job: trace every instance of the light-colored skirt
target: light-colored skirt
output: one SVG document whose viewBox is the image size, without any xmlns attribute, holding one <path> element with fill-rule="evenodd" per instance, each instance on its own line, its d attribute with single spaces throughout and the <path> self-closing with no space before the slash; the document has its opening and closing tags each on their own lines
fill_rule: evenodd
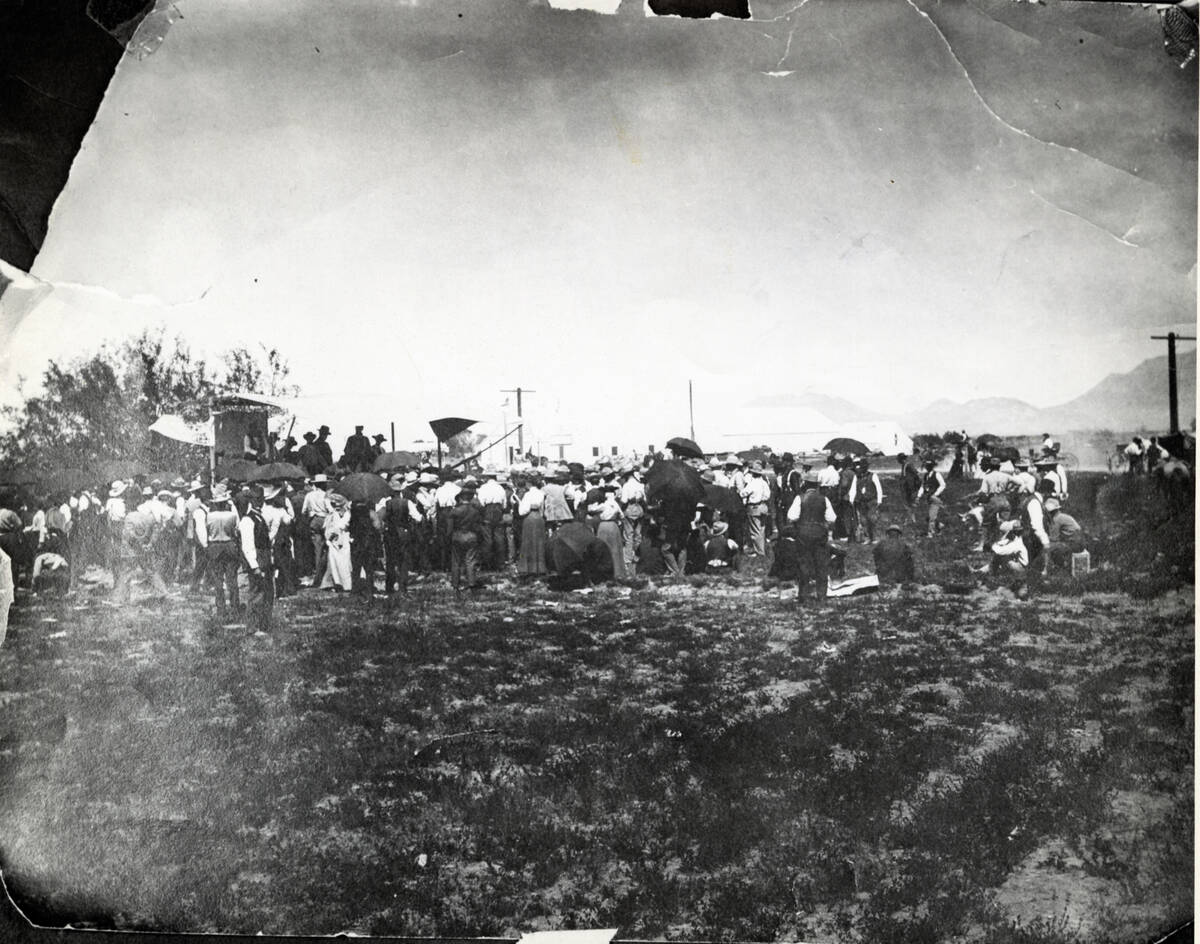
<svg viewBox="0 0 1200 944">
<path fill-rule="evenodd" d="M 608 547 L 613 560 L 613 571 L 614 579 L 626 579 L 626 571 L 624 559 L 624 545 L 622 531 L 620 523 L 614 520 L 601 521 L 597 527 L 597 536 Z"/>
</svg>

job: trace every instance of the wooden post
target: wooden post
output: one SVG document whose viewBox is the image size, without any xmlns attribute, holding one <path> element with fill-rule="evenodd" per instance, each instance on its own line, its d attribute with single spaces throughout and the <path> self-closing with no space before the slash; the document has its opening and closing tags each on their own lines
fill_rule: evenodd
<svg viewBox="0 0 1200 944">
<path fill-rule="evenodd" d="M 1168 341 L 1168 385 L 1170 433 L 1175 434 L 1179 432 L 1177 378 L 1176 340 L 1196 340 L 1195 337 L 1180 336 L 1171 331 L 1165 336 L 1150 336 L 1154 339 L 1162 339 Z"/>
</svg>

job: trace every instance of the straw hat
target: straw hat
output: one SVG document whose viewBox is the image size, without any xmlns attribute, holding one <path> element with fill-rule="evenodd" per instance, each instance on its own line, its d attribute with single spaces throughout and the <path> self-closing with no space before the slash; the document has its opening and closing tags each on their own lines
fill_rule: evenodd
<svg viewBox="0 0 1200 944">
<path fill-rule="evenodd" d="M 109 493 L 109 498 L 117 498 L 123 495 L 127 486 L 125 482 L 120 480 L 117 480 L 112 483 Z"/>
</svg>

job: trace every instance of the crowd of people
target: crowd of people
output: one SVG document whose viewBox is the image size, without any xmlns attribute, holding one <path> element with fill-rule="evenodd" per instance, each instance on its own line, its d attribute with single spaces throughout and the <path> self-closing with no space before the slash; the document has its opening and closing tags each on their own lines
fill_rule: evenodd
<svg viewBox="0 0 1200 944">
<path fill-rule="evenodd" d="M 975 478 L 980 486 L 962 520 L 975 530 L 974 551 L 990 555 L 985 567 L 1025 593 L 1029 578 L 1085 552 L 1088 538 L 1069 510 L 1068 475 L 1049 436 L 1039 456 L 1026 460 L 994 457 L 988 448 L 959 446 L 948 474 L 940 471 L 939 457 L 898 454 L 895 482 L 907 513 L 880 529 L 884 486 L 869 457 L 834 453 L 818 461 L 765 451 L 748 463 L 735 455 L 675 459 L 661 454 L 623 460 L 462 470 L 426 464 L 393 472 L 369 495 L 343 494 L 344 476 L 370 468 L 382 449 L 357 430 L 334 465 L 326 426 L 295 452 L 306 477 L 284 481 L 240 482 L 207 474 L 165 482 L 138 476 L 68 493 L 37 495 L 27 490 L 0 494 L 0 548 L 12 559 L 16 581 L 35 592 L 65 592 L 93 565 L 113 574 L 112 604 L 125 604 L 137 579 L 160 598 L 176 589 L 211 595 L 217 620 L 245 617 L 248 627 L 265 632 L 274 600 L 306 589 L 372 594 L 381 570 L 384 594 L 406 593 L 413 578 L 445 573 L 457 594 L 478 587 L 481 573 L 511 573 L 523 580 L 573 578 L 586 582 L 633 577 L 733 571 L 758 557 L 775 577 L 797 581 L 801 595 L 823 596 L 830 576 L 843 577 L 848 544 L 868 544 L 881 583 L 915 579 L 914 550 L 902 537 L 907 526 L 935 539 L 945 526 L 947 476 Z M 656 461 L 688 464 L 705 492 L 681 503 L 661 494 L 651 503 L 646 481 Z"/>
</svg>

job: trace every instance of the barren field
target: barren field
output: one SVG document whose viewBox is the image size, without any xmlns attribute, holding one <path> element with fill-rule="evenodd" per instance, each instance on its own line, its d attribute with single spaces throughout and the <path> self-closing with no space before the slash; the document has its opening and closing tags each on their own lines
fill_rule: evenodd
<svg viewBox="0 0 1200 944">
<path fill-rule="evenodd" d="M 610 586 L 562 595 L 502 577 L 460 602 L 440 577 L 418 582 L 408 598 L 360 601 L 310 591 L 280 603 L 270 639 L 211 623 L 201 597 L 112 609 L 95 593 L 49 603 L 20 600 L 0 656 L 0 816 L 5 877 L 15 897 L 40 921 L 109 927 L 236 931 L 506 936 L 549 927 L 617 927 L 624 938 L 856 941 L 1127 941 L 1148 939 L 1192 916 L 1193 652 L 1192 514 L 1165 519 L 1145 491 L 1079 476 L 1078 502 L 1097 547 L 1097 572 L 1052 582 L 1025 603 L 971 575 L 959 523 L 934 541 L 914 540 L 924 571 L 917 586 L 798 607 L 793 588 L 764 580 L 758 567 L 738 575 Z M 867 550 L 853 549 L 849 572 L 866 570 Z"/>
</svg>

